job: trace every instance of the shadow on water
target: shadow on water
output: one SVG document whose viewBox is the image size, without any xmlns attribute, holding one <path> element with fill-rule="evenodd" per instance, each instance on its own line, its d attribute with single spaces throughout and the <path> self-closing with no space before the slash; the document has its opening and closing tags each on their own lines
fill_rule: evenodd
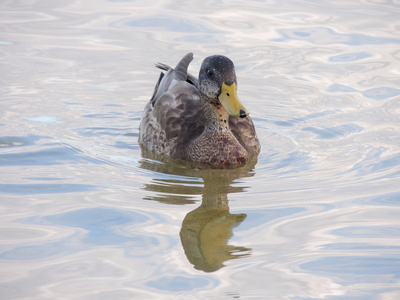
<svg viewBox="0 0 400 300">
<path fill-rule="evenodd" d="M 245 187 L 232 185 L 242 178 L 254 176 L 253 169 L 257 161 L 251 161 L 246 166 L 236 169 L 200 169 L 187 164 L 181 164 L 171 159 L 157 155 L 142 148 L 142 159 L 139 164 L 141 168 L 157 173 L 150 184 L 145 184 L 144 189 L 150 191 L 159 193 L 157 196 L 145 199 L 160 201 L 171 204 L 186 204 L 196 202 L 190 198 L 196 195 L 202 195 L 201 205 L 188 213 L 183 220 L 180 232 L 180 238 L 186 257 L 195 269 L 207 272 L 214 272 L 225 266 L 223 262 L 233 259 L 249 256 L 252 248 L 230 245 L 229 240 L 233 235 L 233 229 L 241 224 L 247 215 L 243 213 L 235 214 L 230 214 L 228 195 L 232 193 L 244 192 Z"/>
</svg>

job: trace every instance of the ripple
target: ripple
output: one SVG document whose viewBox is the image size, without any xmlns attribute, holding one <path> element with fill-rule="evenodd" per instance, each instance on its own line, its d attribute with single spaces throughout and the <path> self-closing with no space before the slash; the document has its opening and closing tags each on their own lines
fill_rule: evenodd
<svg viewBox="0 0 400 300">
<path fill-rule="evenodd" d="M 370 162 L 367 166 L 367 167 L 371 172 L 375 173 L 380 172 L 393 171 L 395 172 L 391 172 L 391 174 L 385 174 L 389 177 L 394 177 L 400 174 L 400 170 L 397 170 L 392 167 L 399 166 L 400 164 L 400 154 L 397 154 L 383 159 L 377 162 Z"/>
<path fill-rule="evenodd" d="M 321 246 L 322 251 L 323 250 L 327 250 L 348 251 L 350 250 L 355 251 L 369 251 L 396 250 L 400 250 L 400 246 L 390 245 L 378 245 L 370 243 L 352 243 L 348 242 L 350 243 L 337 243 L 329 244 Z"/>
<path fill-rule="evenodd" d="M 86 128 L 76 129 L 75 132 L 84 137 L 93 137 L 105 135 L 112 136 L 118 136 L 122 133 L 126 131 L 126 128 L 121 128 L 101 127 L 88 127 Z"/>
<path fill-rule="evenodd" d="M 400 174 L 400 169 L 396 167 L 400 165 L 400 154 L 396 154 L 386 157 L 382 157 L 383 150 L 375 149 L 377 150 L 369 152 L 361 161 L 354 164 L 354 166 L 347 172 L 351 172 L 355 171 L 359 176 L 364 176 L 370 174 L 379 174 L 388 178 L 394 178 Z"/>
<path fill-rule="evenodd" d="M 87 114 L 82 117 L 89 118 L 106 119 L 116 119 L 123 115 L 123 113 L 117 112 L 110 112 L 112 113 L 100 114 Z"/>
<path fill-rule="evenodd" d="M 377 37 L 358 33 L 346 34 L 335 32 L 333 29 L 325 27 L 312 27 L 308 28 L 303 28 L 281 29 L 277 30 L 278 34 L 279 34 L 283 37 L 278 39 L 273 39 L 273 41 L 278 42 L 284 42 L 292 40 L 297 40 L 306 42 L 317 45 L 322 45 L 341 44 L 354 46 L 369 45 L 400 44 L 400 39 L 393 38 L 389 38 Z"/>
<path fill-rule="evenodd" d="M 59 120 L 57 117 L 51 116 L 38 116 L 36 117 L 20 117 L 23 119 L 34 122 L 39 122 L 51 124 L 60 124 L 65 122 Z"/>
<path fill-rule="evenodd" d="M 158 30 L 175 32 L 196 33 L 209 32 L 210 29 L 201 24 L 196 23 L 192 20 L 181 18 L 177 18 L 174 16 L 167 17 L 169 16 L 159 15 L 161 16 L 152 16 L 150 17 L 126 22 L 126 26 L 149 28 L 157 28 Z"/>
<path fill-rule="evenodd" d="M 305 171 L 311 169 L 313 163 L 311 157 L 308 152 L 298 151 L 294 151 L 280 157 L 279 162 L 273 165 L 272 170 L 278 170 L 280 175 L 289 173 L 293 173 Z"/>
<path fill-rule="evenodd" d="M 98 164 L 101 162 L 96 159 L 84 156 L 82 151 L 76 148 L 69 146 L 63 147 L 54 147 L 52 148 L 34 151 L 27 151 L 19 153 L 9 153 L 0 155 L 0 166 L 28 166 L 51 165 L 58 165 L 63 164 L 67 162 L 72 163 L 84 162 Z"/>
<path fill-rule="evenodd" d="M 383 194 L 378 196 L 372 197 L 361 198 L 356 200 L 355 201 L 356 204 L 364 205 L 385 206 L 390 206 L 394 207 L 396 206 L 400 206 L 400 201 L 397 200 L 400 199 L 400 192 L 394 192 L 396 193 Z"/>
<path fill-rule="evenodd" d="M 393 88 L 389 87 L 381 87 L 377 88 L 369 89 L 362 93 L 365 97 L 377 100 L 383 100 L 397 96 L 400 94 L 400 90 L 398 89 Z"/>
<path fill-rule="evenodd" d="M 356 282 L 359 280 L 352 275 L 362 276 L 364 282 L 376 282 L 376 276 L 383 275 L 392 276 L 395 278 L 400 278 L 400 256 L 382 257 L 378 256 L 349 256 L 343 257 L 326 257 L 300 265 L 302 269 L 315 272 L 320 272 L 324 274 L 329 273 L 339 275 L 345 275 L 350 282 Z M 391 282 L 395 282 L 394 278 Z"/>
<path fill-rule="evenodd" d="M 53 223 L 68 226 L 80 227 L 88 230 L 101 228 L 106 229 L 110 227 L 127 223 L 140 223 L 145 222 L 150 219 L 141 214 L 134 212 L 125 212 L 112 209 L 100 208 L 85 208 L 64 213 L 49 216 L 45 219 Z"/>
<path fill-rule="evenodd" d="M 3 243 L 5 243 L 8 239 L 13 240 L 14 240 L 14 242 L 30 240 L 35 240 L 45 238 L 47 238 L 53 233 L 41 228 L 33 228 L 13 227 L 9 227 L 7 228 L 1 228 L 0 230 L 0 234 L 2 242 Z"/>
<path fill-rule="evenodd" d="M 329 61 L 334 62 L 347 62 L 356 61 L 371 57 L 372 56 L 370 53 L 366 52 L 356 52 L 354 53 L 348 53 L 329 57 Z"/>
<path fill-rule="evenodd" d="M 245 210 L 248 217 L 238 229 L 236 229 L 237 232 L 246 231 L 250 229 L 255 227 L 260 226 L 268 222 L 271 222 L 277 219 L 286 217 L 291 216 L 297 214 L 306 210 L 306 208 L 302 207 L 287 207 L 289 208 L 270 209 L 266 209 L 254 211 L 250 210 Z"/>
<path fill-rule="evenodd" d="M 341 111 L 338 109 L 334 109 L 336 110 L 326 110 L 319 112 L 309 114 L 303 117 L 295 118 L 290 119 L 285 121 L 274 121 L 274 124 L 281 126 L 292 126 L 295 124 L 303 122 L 308 120 L 325 117 L 331 115 L 332 115 L 337 113 Z"/>
<path fill-rule="evenodd" d="M 197 277 L 189 276 L 165 276 L 156 280 L 150 281 L 146 283 L 147 286 L 161 290 L 164 290 L 174 292 L 190 291 L 193 290 L 203 289 L 210 286 L 214 286 L 217 284 L 217 280 L 212 280 L 208 277 L 196 276 Z"/>
<path fill-rule="evenodd" d="M 373 225 L 375 226 L 354 226 L 333 230 L 331 233 L 336 235 L 357 238 L 389 238 L 393 236 L 400 236 L 400 228 L 380 226 Z"/>
<path fill-rule="evenodd" d="M 301 130 L 303 131 L 307 131 L 316 134 L 317 138 L 320 139 L 330 139 L 339 137 L 343 137 L 353 133 L 357 133 L 361 132 L 365 129 L 364 128 L 356 124 L 348 123 L 350 124 L 344 124 L 333 127 L 328 128 L 324 128 L 306 127 Z"/>
<path fill-rule="evenodd" d="M 126 245 L 136 250 L 135 251 L 127 250 L 130 256 L 142 256 L 151 253 L 140 248 L 147 248 L 158 249 L 160 245 L 159 239 L 149 236 L 139 234 L 136 226 L 147 222 L 152 219 L 141 213 L 131 211 L 127 212 L 114 209 L 98 208 L 84 208 L 76 210 L 58 214 L 46 216 L 41 218 L 36 217 L 25 220 L 25 223 L 36 225 L 37 224 L 53 225 L 52 228 L 56 225 L 66 227 L 74 228 L 75 231 L 71 233 L 69 237 L 64 237 L 62 241 L 49 242 L 44 241 L 35 245 L 25 245 L 19 246 L 7 251 L 0 253 L 0 258 L 18 260 L 32 260 L 43 259 L 54 256 L 64 255 L 78 251 L 82 245 L 94 245 L 98 246 L 117 245 Z M 122 226 L 129 226 L 129 230 L 118 230 Z M 70 245 L 71 241 L 74 241 L 74 245 Z M 26 235 L 28 232 L 22 230 Z M 78 228 L 83 230 L 76 230 Z"/>
<path fill-rule="evenodd" d="M 38 194 L 57 194 L 81 192 L 85 192 L 90 191 L 96 189 L 96 186 L 92 185 L 80 184 L 0 184 L 0 189 L 2 193 L 7 194 L 21 195 Z"/>
<path fill-rule="evenodd" d="M 349 86 L 341 84 L 331 84 L 327 90 L 327 91 L 332 93 L 341 92 L 356 92 L 357 90 Z"/>
<path fill-rule="evenodd" d="M 149 244 L 157 245 L 157 241 L 155 238 L 140 236 L 127 236 L 116 233 L 113 227 L 128 224 L 143 223 L 150 220 L 147 216 L 136 212 L 125 212 L 113 209 L 97 208 L 85 208 L 56 215 L 52 215 L 45 218 L 49 222 L 65 226 L 78 227 L 86 230 L 87 233 L 82 241 L 88 244 L 101 245 L 109 245 L 127 243 L 129 242 L 145 244 L 149 247 Z"/>
<path fill-rule="evenodd" d="M 0 45 L 8 45 L 6 46 L 10 45 L 13 45 L 14 43 L 13 42 L 0 40 Z"/>
<path fill-rule="evenodd" d="M 43 136 L 39 136 L 31 134 L 26 135 L 28 136 L 6 136 L 0 137 L 0 147 L 6 147 L 4 148 L 15 147 L 19 147 L 35 145 L 37 141 L 48 137 Z"/>
</svg>

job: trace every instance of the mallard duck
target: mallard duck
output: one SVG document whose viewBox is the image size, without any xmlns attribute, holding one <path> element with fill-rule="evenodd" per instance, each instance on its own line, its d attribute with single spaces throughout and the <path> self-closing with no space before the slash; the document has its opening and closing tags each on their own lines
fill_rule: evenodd
<svg viewBox="0 0 400 300">
<path fill-rule="evenodd" d="M 227 57 L 220 55 L 209 56 L 203 62 L 200 70 L 198 79 L 192 75 L 188 74 L 188 67 L 193 58 L 193 53 L 188 53 L 180 61 L 174 69 L 165 64 L 159 63 L 155 65 L 167 73 L 161 72 L 152 97 L 144 109 L 141 120 L 139 141 L 145 148 L 156 153 L 176 158 L 220 168 L 242 166 L 251 158 L 257 155 L 260 150 L 260 146 L 253 123 L 246 108 L 242 105 L 237 95 L 237 81 L 233 62 Z"/>
</svg>

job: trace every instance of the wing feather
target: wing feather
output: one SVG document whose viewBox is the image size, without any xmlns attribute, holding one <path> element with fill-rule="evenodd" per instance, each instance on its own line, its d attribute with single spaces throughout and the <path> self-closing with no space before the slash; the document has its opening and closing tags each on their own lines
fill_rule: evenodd
<svg viewBox="0 0 400 300">
<path fill-rule="evenodd" d="M 241 118 L 237 117 L 230 117 L 229 122 L 230 128 L 232 132 L 241 145 L 246 149 L 251 156 L 257 154 L 260 150 L 260 146 L 259 141 L 257 137 L 254 125 L 250 117 Z"/>
</svg>

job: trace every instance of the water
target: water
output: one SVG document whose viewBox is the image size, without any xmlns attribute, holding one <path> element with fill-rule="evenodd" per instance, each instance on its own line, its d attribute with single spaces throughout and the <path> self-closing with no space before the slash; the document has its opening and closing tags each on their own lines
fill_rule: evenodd
<svg viewBox="0 0 400 300">
<path fill-rule="evenodd" d="M 204 1 L 199 4 L 175 1 L 6 1 L 0 4 L 1 101 L 0 106 L 0 206 L 0 299 L 391 299 L 400 299 L 400 122 L 400 1 Z M 159 72 L 152 66 L 158 61 L 173 65 L 185 54 L 192 51 L 196 56 L 189 70 L 196 75 L 203 59 L 211 54 L 225 54 L 234 61 L 237 71 L 239 96 L 251 113 L 262 145 L 259 161 L 237 170 L 198 170 L 142 152 L 137 142 L 140 113 L 151 96 Z"/>
</svg>

